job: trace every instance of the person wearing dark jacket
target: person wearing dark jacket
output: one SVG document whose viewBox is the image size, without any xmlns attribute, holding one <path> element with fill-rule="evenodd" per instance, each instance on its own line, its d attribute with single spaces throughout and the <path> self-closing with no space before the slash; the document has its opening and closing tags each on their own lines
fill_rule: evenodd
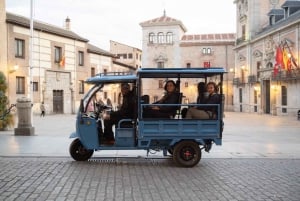
<svg viewBox="0 0 300 201">
<path fill-rule="evenodd" d="M 187 119 L 209 119 L 215 117 L 216 113 L 216 108 L 212 106 L 201 106 L 197 107 L 192 107 L 188 109 L 186 116 Z M 220 99 L 219 94 L 217 94 L 218 89 L 217 85 L 213 82 L 209 82 L 207 85 L 207 87 L 208 97 L 205 99 L 204 104 L 220 104 Z"/>
<path fill-rule="evenodd" d="M 176 89 L 176 85 L 174 81 L 172 80 L 168 80 L 166 83 L 164 88 L 166 92 L 164 96 L 159 100 L 156 102 L 152 104 L 155 104 L 149 107 L 144 109 L 144 114 L 143 116 L 147 118 L 169 118 L 174 115 L 176 114 L 177 106 L 172 106 L 154 105 L 156 104 L 178 104 L 179 100 L 179 94 Z"/>
<path fill-rule="evenodd" d="M 135 97 L 133 91 L 130 91 L 130 85 L 124 82 L 121 86 L 121 93 L 123 97 L 122 105 L 121 106 L 119 110 L 115 111 L 113 111 L 109 114 L 105 114 L 103 115 L 104 123 L 104 140 L 105 140 L 107 144 L 113 144 L 114 142 L 114 134 L 112 130 L 113 125 L 117 124 L 121 119 L 131 119 L 134 117 Z"/>
<path fill-rule="evenodd" d="M 206 100 L 206 98 L 207 98 L 205 94 L 207 94 L 206 90 L 206 86 L 205 82 L 199 82 L 197 86 L 198 92 L 198 96 L 196 102 L 198 104 L 204 104 Z M 183 108 L 181 112 L 182 118 L 186 118 L 186 113 L 187 115 L 188 108 Z"/>
</svg>

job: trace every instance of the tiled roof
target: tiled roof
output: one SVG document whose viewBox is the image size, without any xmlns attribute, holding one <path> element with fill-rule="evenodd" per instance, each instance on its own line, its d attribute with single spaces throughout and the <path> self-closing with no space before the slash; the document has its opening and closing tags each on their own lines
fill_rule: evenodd
<svg viewBox="0 0 300 201">
<path fill-rule="evenodd" d="M 186 28 L 181 21 L 167 16 L 165 15 L 163 15 L 163 16 L 149 20 L 145 21 L 140 23 L 140 26 L 144 27 L 151 26 L 160 26 L 173 25 L 177 25 L 181 26 L 181 27 L 186 33 L 187 29 Z"/>
<path fill-rule="evenodd" d="M 279 29 L 288 25 L 295 24 L 300 22 L 300 9 L 299 11 L 294 13 L 287 18 L 279 21 L 273 25 L 268 25 L 270 26 L 264 27 L 260 32 L 259 31 L 255 37 L 261 37 L 259 36 L 264 35 L 276 30 L 280 30 Z"/>
<path fill-rule="evenodd" d="M 89 40 L 84 38 L 69 30 L 41 22 L 34 20 L 33 27 L 36 31 L 37 30 L 57 35 L 68 38 L 74 39 L 85 42 L 88 42 Z M 17 15 L 10 13 L 7 12 L 6 15 L 6 22 L 9 23 L 14 24 L 28 28 L 30 28 L 30 19 L 23 16 Z"/>
<path fill-rule="evenodd" d="M 89 43 L 88 42 L 88 47 L 87 51 L 90 53 L 98 54 L 101 55 L 105 56 L 114 57 L 116 58 L 117 57 L 113 54 L 107 51 L 97 47 Z"/>
<path fill-rule="evenodd" d="M 183 42 L 199 42 L 203 43 L 210 42 L 229 42 L 234 41 L 236 40 L 235 35 L 234 33 L 223 33 L 219 34 L 206 34 L 188 35 L 184 35 L 181 40 Z"/>
</svg>

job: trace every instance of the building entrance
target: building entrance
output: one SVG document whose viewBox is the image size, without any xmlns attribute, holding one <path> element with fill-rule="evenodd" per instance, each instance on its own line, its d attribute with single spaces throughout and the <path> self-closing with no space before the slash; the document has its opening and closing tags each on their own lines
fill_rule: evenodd
<svg viewBox="0 0 300 201">
<path fill-rule="evenodd" d="M 53 90 L 53 113 L 60 114 L 64 113 L 63 112 L 63 90 Z"/>
<path fill-rule="evenodd" d="M 271 105 L 270 102 L 270 80 L 264 80 L 263 84 L 264 88 L 263 89 L 265 96 L 264 106 L 265 110 L 264 112 L 267 114 L 270 114 L 271 109 L 270 106 Z"/>
</svg>

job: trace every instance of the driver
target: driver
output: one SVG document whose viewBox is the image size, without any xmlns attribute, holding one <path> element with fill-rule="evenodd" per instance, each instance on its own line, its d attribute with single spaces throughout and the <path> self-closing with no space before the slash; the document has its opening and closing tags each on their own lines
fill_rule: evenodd
<svg viewBox="0 0 300 201">
<path fill-rule="evenodd" d="M 130 91 L 130 85 L 127 83 L 122 83 L 121 86 L 121 93 L 123 97 L 122 105 L 121 106 L 119 110 L 115 111 L 113 111 L 109 114 L 104 113 L 103 115 L 104 125 L 104 136 L 105 144 L 114 144 L 114 134 L 112 130 L 112 126 L 117 123 L 122 119 L 132 119 L 134 115 L 135 100 L 133 91 Z"/>
</svg>

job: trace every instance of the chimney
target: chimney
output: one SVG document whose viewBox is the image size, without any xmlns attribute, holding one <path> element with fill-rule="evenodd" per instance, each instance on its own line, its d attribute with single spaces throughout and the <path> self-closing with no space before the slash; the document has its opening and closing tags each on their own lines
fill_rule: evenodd
<svg viewBox="0 0 300 201">
<path fill-rule="evenodd" d="M 69 17 L 67 17 L 65 21 L 65 29 L 70 31 L 71 29 L 71 25 Z"/>
</svg>

